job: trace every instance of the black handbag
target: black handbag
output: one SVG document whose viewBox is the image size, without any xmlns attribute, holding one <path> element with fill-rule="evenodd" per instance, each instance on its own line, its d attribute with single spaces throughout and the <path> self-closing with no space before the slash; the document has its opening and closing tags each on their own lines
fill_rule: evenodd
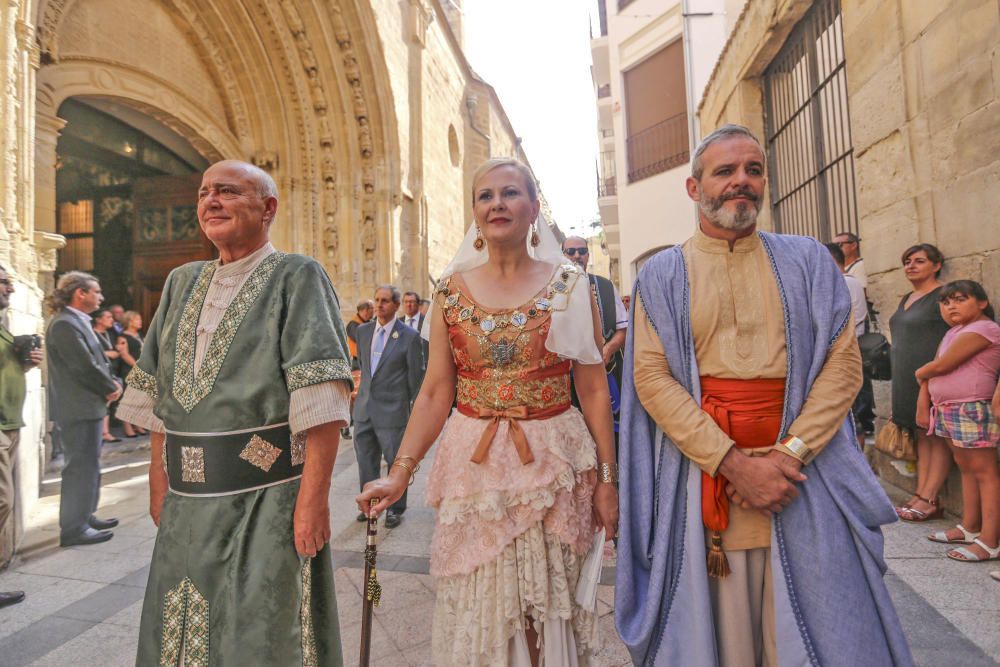
<svg viewBox="0 0 1000 667">
<path fill-rule="evenodd" d="M 879 330 L 877 323 L 877 318 L 867 317 L 865 324 L 865 333 L 858 337 L 864 375 L 872 379 L 886 381 L 891 380 L 892 375 L 891 362 L 891 346 L 888 340 Z M 868 329 L 871 322 L 872 324 L 871 330 Z"/>
</svg>

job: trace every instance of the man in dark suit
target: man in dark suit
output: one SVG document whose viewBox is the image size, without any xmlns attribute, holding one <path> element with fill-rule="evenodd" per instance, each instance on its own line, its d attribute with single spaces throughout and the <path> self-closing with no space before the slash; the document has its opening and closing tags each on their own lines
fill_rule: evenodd
<svg viewBox="0 0 1000 667">
<path fill-rule="evenodd" d="M 413 291 L 408 291 L 403 293 L 402 300 L 402 306 L 403 314 L 399 319 L 405 324 L 416 331 L 419 335 L 422 329 L 426 315 L 420 311 L 421 298 L 419 294 Z M 426 370 L 427 363 L 429 355 L 429 346 L 428 342 L 420 338 L 423 369 Z"/>
<path fill-rule="evenodd" d="M 424 368 L 420 337 L 417 331 L 395 317 L 400 304 L 400 291 L 392 286 L 378 287 L 375 293 L 375 318 L 357 328 L 358 356 L 361 368 L 360 389 L 354 403 L 353 414 L 355 426 L 355 449 L 359 465 L 360 487 L 379 477 L 381 460 L 383 456 L 390 467 L 394 463 L 409 416 L 412 404 L 416 397 L 423 377 Z M 388 509 L 385 526 L 392 529 L 400 524 L 402 513 L 406 510 L 406 493 Z M 367 517 L 363 513 L 358 515 L 358 521 L 365 521 Z"/>
<path fill-rule="evenodd" d="M 399 319 L 405 324 L 415 330 L 419 333 L 423 325 L 425 316 L 420 311 L 420 304 L 421 300 L 418 293 L 411 291 L 403 292 L 402 299 L 402 308 L 403 314 Z"/>
<path fill-rule="evenodd" d="M 54 291 L 48 298 L 48 305 L 54 316 L 47 327 L 46 342 L 49 380 L 50 415 L 60 428 L 66 462 L 62 472 L 60 507 L 61 546 L 86 545 L 106 541 L 114 537 L 110 529 L 117 525 L 117 519 L 98 519 L 94 514 L 98 504 L 100 488 L 100 453 L 104 418 L 108 403 L 121 397 L 122 387 L 112 376 L 102 347 L 91 325 L 90 313 L 98 309 L 104 298 L 97 279 L 86 273 L 73 271 L 61 276 Z"/>
</svg>

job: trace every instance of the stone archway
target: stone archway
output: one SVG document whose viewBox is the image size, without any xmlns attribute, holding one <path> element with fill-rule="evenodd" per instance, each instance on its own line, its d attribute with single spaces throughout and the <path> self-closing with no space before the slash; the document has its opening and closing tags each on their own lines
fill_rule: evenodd
<svg viewBox="0 0 1000 667">
<path fill-rule="evenodd" d="M 39 60 L 36 129 L 36 228 L 54 230 L 54 149 L 61 123 L 55 113 L 62 98 L 84 94 L 117 98 L 162 121 L 187 139 L 207 157 L 233 157 L 250 160 L 271 172 L 279 186 L 281 205 L 274 240 L 286 249 L 310 254 L 323 261 L 346 304 L 378 283 L 394 280 L 402 269 L 393 260 L 392 248 L 398 247 L 400 210 L 399 161 L 391 89 L 370 3 L 359 0 L 278 0 L 270 3 L 259 0 L 131 0 L 125 5 L 114 0 L 41 0 L 37 8 Z M 142 15 L 143 43 L 128 43 L 128 30 L 117 40 L 98 40 L 99 30 L 128 25 L 132 13 Z M 189 64 L 180 75 L 171 65 L 171 59 Z"/>
<path fill-rule="evenodd" d="M 156 119 L 183 137 L 207 159 L 212 161 L 240 153 L 238 141 L 227 129 L 219 126 L 208 111 L 190 99 L 181 91 L 168 86 L 144 73 L 109 63 L 68 62 L 46 67 L 39 72 L 38 80 L 35 164 L 36 182 L 35 229 L 47 232 L 56 232 L 55 186 L 56 145 L 59 133 L 65 123 L 56 114 L 64 100 L 74 97 L 103 97 L 121 102 Z"/>
</svg>

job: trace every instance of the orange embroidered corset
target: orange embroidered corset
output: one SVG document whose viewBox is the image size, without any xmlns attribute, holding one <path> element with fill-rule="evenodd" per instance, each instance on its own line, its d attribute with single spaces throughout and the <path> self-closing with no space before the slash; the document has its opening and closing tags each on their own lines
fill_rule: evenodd
<svg viewBox="0 0 1000 667">
<path fill-rule="evenodd" d="M 547 350 L 545 343 L 551 323 L 552 296 L 572 289 L 572 282 L 581 274 L 566 267 L 558 267 L 548 285 L 527 303 L 516 309 L 502 310 L 484 308 L 470 298 L 460 276 L 451 276 L 439 289 L 439 299 L 448 327 L 450 345 L 457 370 L 457 407 L 466 416 L 481 417 L 484 410 L 499 412 L 526 407 L 525 419 L 550 417 L 565 411 L 571 405 L 570 384 L 571 362 Z"/>
</svg>

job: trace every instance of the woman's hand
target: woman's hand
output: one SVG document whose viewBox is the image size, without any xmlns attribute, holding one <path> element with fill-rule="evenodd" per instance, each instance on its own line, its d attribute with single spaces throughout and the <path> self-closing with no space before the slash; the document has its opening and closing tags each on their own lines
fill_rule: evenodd
<svg viewBox="0 0 1000 667">
<path fill-rule="evenodd" d="M 607 538 L 611 539 L 617 536 L 619 516 L 618 492 L 615 484 L 598 482 L 593 495 L 593 507 L 594 519 L 598 526 L 605 529 Z"/>
<path fill-rule="evenodd" d="M 391 469 L 389 476 L 372 481 L 366 484 L 360 494 L 355 498 L 360 512 L 366 515 L 379 515 L 400 498 L 407 489 L 409 481 L 409 474 L 401 468 Z M 375 506 L 371 507 L 372 498 L 379 500 Z M 395 470 L 400 470 L 402 474 L 396 473 Z"/>
</svg>

